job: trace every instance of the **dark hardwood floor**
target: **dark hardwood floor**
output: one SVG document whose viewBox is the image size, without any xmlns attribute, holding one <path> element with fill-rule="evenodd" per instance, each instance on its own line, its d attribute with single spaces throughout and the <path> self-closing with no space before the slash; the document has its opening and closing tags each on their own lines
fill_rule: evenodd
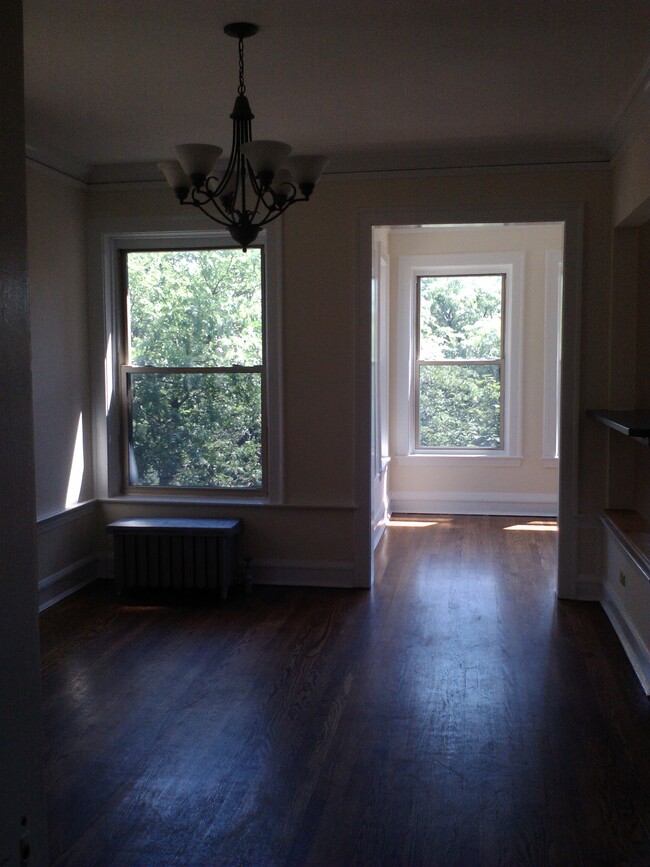
<svg viewBox="0 0 650 867">
<path fill-rule="evenodd" d="M 132 605 L 115 600 L 109 582 L 96 583 L 41 615 L 50 843 L 53 865 L 132 867 L 247 865 L 434 865 L 439 867 L 650 865 L 650 707 L 599 604 L 557 601 L 554 592 L 556 534 L 537 529 L 505 529 L 530 519 L 452 517 L 390 528 L 378 552 L 376 584 L 372 592 L 256 587 L 250 597 L 235 593 L 226 604 Z"/>
</svg>

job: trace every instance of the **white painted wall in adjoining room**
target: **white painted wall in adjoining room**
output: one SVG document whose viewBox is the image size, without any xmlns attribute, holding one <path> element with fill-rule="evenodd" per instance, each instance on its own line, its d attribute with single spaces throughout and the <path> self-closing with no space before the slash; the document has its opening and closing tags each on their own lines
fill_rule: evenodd
<svg viewBox="0 0 650 867">
<path fill-rule="evenodd" d="M 544 438 L 545 413 L 554 409 L 545 405 L 546 336 L 545 330 L 548 302 L 548 265 L 561 259 L 563 247 L 563 224 L 521 224 L 500 226 L 467 226 L 403 231 L 397 228 L 390 233 L 391 289 L 391 460 L 389 470 L 389 493 L 391 509 L 396 512 L 537 515 L 557 515 L 558 461 L 549 454 Z M 497 455 L 472 456 L 456 458 L 405 455 L 402 417 L 399 412 L 404 380 L 399 367 L 405 361 L 392 349 L 404 342 L 404 316 L 400 306 L 405 293 L 403 262 L 418 261 L 411 257 L 429 257 L 439 263 L 460 261 L 466 253 L 478 260 L 484 254 L 487 262 L 502 254 L 519 256 L 523 288 L 520 338 L 522 350 L 520 396 L 520 434 L 515 456 L 497 461 Z"/>
</svg>

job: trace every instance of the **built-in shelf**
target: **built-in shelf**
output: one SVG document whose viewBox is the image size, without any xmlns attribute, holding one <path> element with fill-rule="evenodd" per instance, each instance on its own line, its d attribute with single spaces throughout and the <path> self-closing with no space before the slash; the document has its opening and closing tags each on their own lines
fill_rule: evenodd
<svg viewBox="0 0 650 867">
<path fill-rule="evenodd" d="M 634 510 L 606 509 L 602 517 L 603 523 L 612 533 L 629 556 L 641 571 L 647 580 L 650 580 L 650 523 Z"/>
<path fill-rule="evenodd" d="M 588 415 L 603 424 L 623 434 L 634 438 L 646 440 L 650 439 L 650 410 L 587 410 Z"/>
</svg>

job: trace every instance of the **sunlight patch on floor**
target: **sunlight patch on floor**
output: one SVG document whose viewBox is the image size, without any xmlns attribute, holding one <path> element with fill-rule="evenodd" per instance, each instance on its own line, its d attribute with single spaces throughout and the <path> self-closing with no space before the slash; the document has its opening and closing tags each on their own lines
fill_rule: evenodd
<svg viewBox="0 0 650 867">
<path fill-rule="evenodd" d="M 522 524 L 516 524 L 503 528 L 506 530 L 517 530 L 549 532 L 557 532 L 558 528 L 556 520 L 549 520 L 545 521 L 541 520 L 537 520 Z"/>
<path fill-rule="evenodd" d="M 440 521 L 429 520 L 401 518 L 390 518 L 385 521 L 387 527 L 405 527 L 420 528 L 429 527 L 437 525 Z"/>
</svg>

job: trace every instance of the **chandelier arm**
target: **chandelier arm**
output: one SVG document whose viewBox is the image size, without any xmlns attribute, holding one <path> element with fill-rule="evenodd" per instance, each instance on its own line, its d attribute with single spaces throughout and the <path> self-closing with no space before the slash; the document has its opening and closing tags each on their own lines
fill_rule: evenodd
<svg viewBox="0 0 650 867">
<path fill-rule="evenodd" d="M 249 175 L 251 179 L 251 183 L 257 194 L 258 198 L 255 209 L 252 213 L 252 218 L 256 217 L 262 203 L 268 213 L 259 221 L 258 225 L 263 225 L 271 221 L 281 214 L 292 204 L 299 201 L 306 201 L 306 199 L 297 198 L 298 191 L 295 185 L 290 181 L 286 181 L 283 185 L 289 187 L 290 191 L 286 196 L 283 202 L 277 203 L 276 196 L 270 187 L 263 188 L 258 184 L 253 172 L 249 166 Z"/>
<path fill-rule="evenodd" d="M 225 171 L 221 179 L 214 178 L 217 182 L 215 190 L 210 192 L 211 197 L 215 198 L 219 196 L 225 191 L 234 175 L 235 175 L 235 181 L 234 198 L 236 198 L 237 186 L 238 178 L 236 174 L 236 167 L 238 152 L 237 142 L 238 134 L 237 123 L 233 121 L 233 129 L 231 149 L 228 163 Z"/>
<path fill-rule="evenodd" d="M 193 186 L 190 191 L 190 198 L 185 200 L 182 204 L 190 204 L 201 207 L 212 201 L 212 196 L 207 188 L 207 180 L 204 191 Z M 205 200 L 201 200 L 201 196 L 205 196 Z"/>
<path fill-rule="evenodd" d="M 223 208 L 216 199 L 212 199 L 211 203 L 216 212 L 224 219 L 222 220 L 216 220 L 229 227 L 241 223 L 242 219 L 242 214 L 239 210 L 233 209 L 228 211 Z M 204 209 L 199 203 L 198 207 L 202 210 Z"/>
<path fill-rule="evenodd" d="M 213 221 L 218 223 L 226 227 L 230 227 L 233 223 L 227 219 L 220 219 L 208 211 L 205 206 L 197 201 L 187 200 L 180 203 L 183 205 L 189 205 L 199 209 L 204 215 Z M 217 208 L 219 214 L 223 213 Z"/>
<path fill-rule="evenodd" d="M 252 189 L 256 197 L 255 207 L 249 212 L 250 221 L 254 223 L 260 209 L 260 205 L 261 203 L 268 213 L 274 205 L 269 206 L 265 198 L 265 191 L 257 182 L 249 163 L 247 166 Z M 263 224 L 261 220 L 258 224 L 259 225 Z"/>
<path fill-rule="evenodd" d="M 268 211 L 267 215 L 257 224 L 260 228 L 272 222 L 276 219 L 282 215 L 288 206 L 288 204 L 277 210 L 272 211 Z"/>
<path fill-rule="evenodd" d="M 211 219 L 225 226 L 230 227 L 241 222 L 242 216 L 241 212 L 233 208 L 231 211 L 225 210 L 220 204 L 215 195 L 208 194 L 205 200 L 200 200 L 198 191 L 194 188 L 192 188 L 190 199 L 186 199 L 182 204 L 189 204 L 199 209 Z M 221 219 L 213 216 L 207 208 L 210 203 Z"/>
<path fill-rule="evenodd" d="M 257 225 L 261 227 L 268 224 L 280 216 L 293 204 L 303 202 L 308 202 L 307 198 L 304 197 L 300 198 L 295 198 L 287 200 L 282 206 L 276 206 L 275 210 L 270 210 L 269 212 Z"/>
</svg>

